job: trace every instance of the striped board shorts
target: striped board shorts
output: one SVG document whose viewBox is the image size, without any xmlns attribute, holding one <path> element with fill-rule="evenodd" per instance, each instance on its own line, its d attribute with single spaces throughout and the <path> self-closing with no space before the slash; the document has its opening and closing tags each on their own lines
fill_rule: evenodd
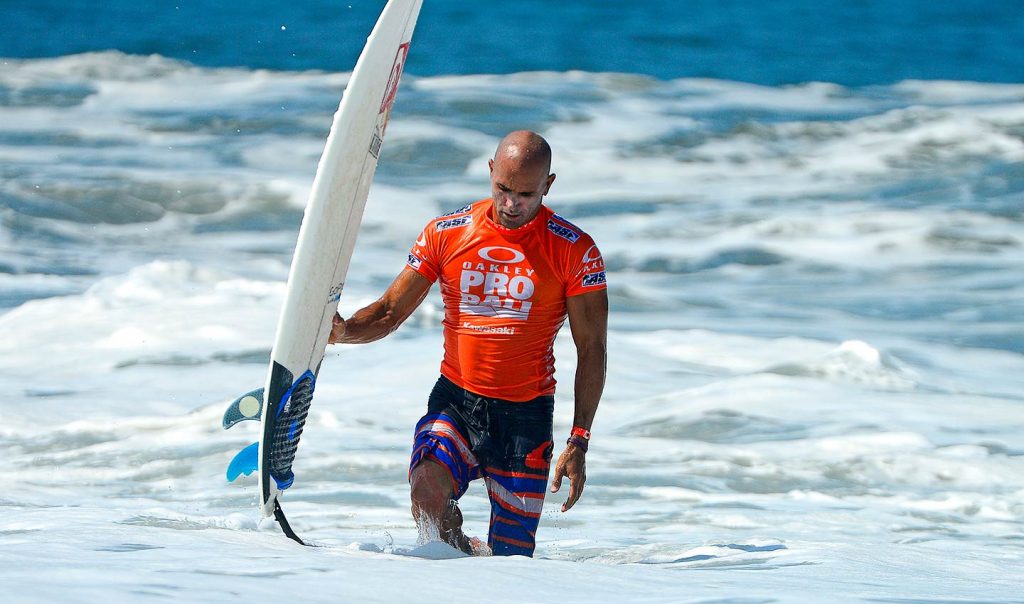
<svg viewBox="0 0 1024 604">
<path fill-rule="evenodd" d="M 484 479 L 491 505 L 488 544 L 495 555 L 533 555 L 537 528 L 543 507 L 553 448 L 552 434 L 553 396 L 541 396 L 526 402 L 516 402 L 478 396 L 461 388 L 442 375 L 430 394 L 427 412 L 417 424 L 409 473 L 426 458 L 433 457 L 451 472 L 455 500 L 461 498 L 472 480 Z"/>
</svg>

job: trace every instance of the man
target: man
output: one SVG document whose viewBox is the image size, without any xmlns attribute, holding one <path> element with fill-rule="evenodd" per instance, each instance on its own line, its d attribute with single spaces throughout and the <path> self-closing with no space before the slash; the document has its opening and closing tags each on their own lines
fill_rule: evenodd
<svg viewBox="0 0 1024 604">
<path fill-rule="evenodd" d="M 423 535 L 435 532 L 448 543 L 472 554 L 473 547 L 462 531 L 462 517 L 456 504 L 473 479 L 484 478 L 492 508 L 488 544 L 495 555 L 532 555 L 553 451 L 552 428 L 553 395 L 555 390 L 553 340 L 567 315 L 577 352 L 574 427 L 555 467 L 551 490 L 557 493 L 565 476 L 571 483 L 563 513 L 581 497 L 585 481 L 585 457 L 592 424 L 605 382 L 608 303 L 603 259 L 590 236 L 541 204 L 556 177 L 550 173 L 551 151 L 546 141 L 535 132 L 517 131 L 505 136 L 489 164 L 492 196 L 430 221 L 411 250 L 406 266 L 379 299 L 345 319 L 335 316 L 330 343 L 363 343 L 380 339 L 395 330 L 423 300 L 434 281 L 440 280 L 445 311 L 442 374 L 429 397 L 427 414 L 418 422 L 409 474 L 413 515 Z"/>
</svg>

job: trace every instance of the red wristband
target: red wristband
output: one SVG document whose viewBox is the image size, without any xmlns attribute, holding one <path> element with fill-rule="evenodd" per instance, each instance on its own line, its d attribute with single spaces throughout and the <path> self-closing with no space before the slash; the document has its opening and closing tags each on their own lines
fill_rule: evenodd
<svg viewBox="0 0 1024 604">
<path fill-rule="evenodd" d="M 571 431 L 571 435 L 580 437 L 584 439 L 589 441 L 591 437 L 591 432 L 584 428 L 578 426 L 574 426 Z"/>
</svg>

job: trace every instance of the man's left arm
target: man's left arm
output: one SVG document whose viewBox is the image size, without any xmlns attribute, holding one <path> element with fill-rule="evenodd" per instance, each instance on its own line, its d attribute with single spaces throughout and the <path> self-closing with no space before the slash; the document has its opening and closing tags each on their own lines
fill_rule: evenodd
<svg viewBox="0 0 1024 604">
<path fill-rule="evenodd" d="M 574 428 L 582 428 L 589 433 L 602 395 L 606 377 L 606 360 L 608 304 L 607 289 L 596 291 L 567 298 L 566 303 L 571 332 L 577 351 L 578 360 L 575 378 L 575 397 Z M 560 489 L 562 477 L 568 477 L 570 481 L 569 495 L 562 507 L 563 513 L 571 508 L 581 496 L 586 479 L 585 462 L 586 449 L 570 442 L 556 463 L 551 491 L 556 492 Z"/>
</svg>

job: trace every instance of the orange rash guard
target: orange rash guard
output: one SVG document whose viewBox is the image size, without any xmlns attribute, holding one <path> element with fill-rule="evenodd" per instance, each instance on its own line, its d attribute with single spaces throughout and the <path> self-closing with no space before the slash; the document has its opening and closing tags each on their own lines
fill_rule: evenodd
<svg viewBox="0 0 1024 604">
<path fill-rule="evenodd" d="M 432 282 L 440 280 L 444 310 L 444 357 L 440 372 L 460 387 L 483 396 L 521 402 L 555 392 L 553 342 L 567 315 L 566 298 L 607 288 L 603 258 L 590 236 L 543 205 L 534 219 L 518 229 L 507 229 L 491 219 L 492 201 L 487 198 L 428 222 L 409 254 L 407 266 Z"/>
</svg>

